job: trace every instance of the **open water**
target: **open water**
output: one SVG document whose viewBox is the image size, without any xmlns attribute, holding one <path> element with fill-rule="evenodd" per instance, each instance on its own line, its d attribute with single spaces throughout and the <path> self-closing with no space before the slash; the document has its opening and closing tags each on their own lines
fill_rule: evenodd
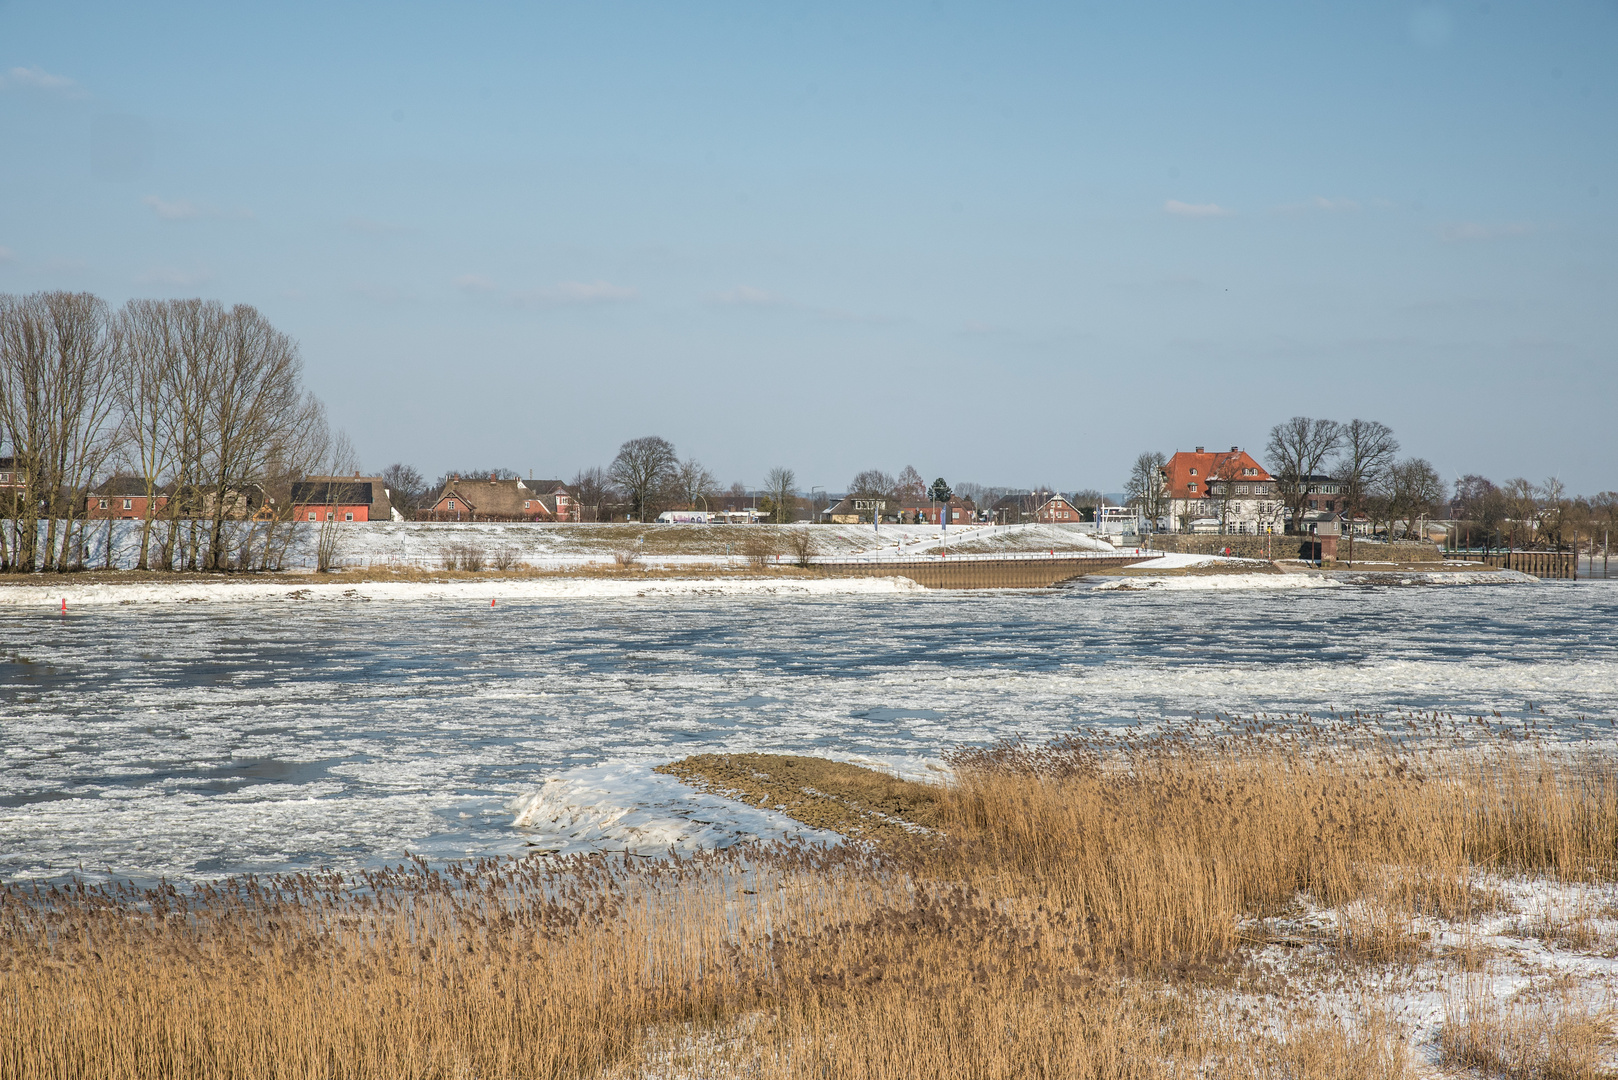
<svg viewBox="0 0 1618 1080">
<path fill-rule="evenodd" d="M 1608 737 L 1618 716 L 1618 584 L 1581 582 L 1513 586 L 1307 589 L 1262 592 L 911 594 L 888 597 L 723 597 L 513 602 L 494 609 L 457 601 L 145 605 L 60 614 L 0 611 L 0 879 L 53 878 L 80 872 L 148 880 L 396 862 L 408 851 L 440 858 L 520 852 L 525 841 L 507 804 L 550 778 L 611 763 L 643 766 L 706 750 L 762 750 L 861 755 L 914 769 L 956 746 L 1018 736 L 1038 740 L 1081 726 L 1117 727 L 1206 713 L 1417 709 L 1535 720 L 1561 738 Z"/>
</svg>

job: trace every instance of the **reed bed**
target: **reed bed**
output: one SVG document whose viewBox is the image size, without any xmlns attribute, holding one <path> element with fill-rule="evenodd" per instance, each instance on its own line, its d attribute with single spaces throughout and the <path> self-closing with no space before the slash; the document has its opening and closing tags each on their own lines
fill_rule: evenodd
<svg viewBox="0 0 1618 1080">
<path fill-rule="evenodd" d="M 1077 738 L 1038 748 L 1009 745 L 957 755 L 955 783 L 928 795 L 929 830 L 829 850 L 789 844 L 653 860 L 613 856 L 487 861 L 435 869 L 420 861 L 359 875 L 312 874 L 231 880 L 190 889 L 73 883 L 0 888 L 0 1078 L 128 1078 L 903 1077 L 1406 1077 L 1410 1055 L 1374 1010 L 1348 1025 L 1296 998 L 1250 994 L 1250 957 L 1265 944 L 1265 921 L 1313 903 L 1340 916 L 1322 943 L 1343 971 L 1408 962 L 1425 947 L 1415 930 L 1425 918 L 1463 919 L 1488 905 L 1484 876 L 1525 872 L 1578 883 L 1613 879 L 1618 810 L 1610 765 L 1597 754 L 1496 737 L 1464 744 L 1435 728 L 1408 742 L 1356 727 L 1253 722 L 1111 745 Z M 1478 1025 L 1444 1045 L 1456 1064 L 1499 1060 L 1507 1044 Z M 1608 1030 L 1597 1016 L 1577 1027 L 1596 1045 Z"/>
</svg>

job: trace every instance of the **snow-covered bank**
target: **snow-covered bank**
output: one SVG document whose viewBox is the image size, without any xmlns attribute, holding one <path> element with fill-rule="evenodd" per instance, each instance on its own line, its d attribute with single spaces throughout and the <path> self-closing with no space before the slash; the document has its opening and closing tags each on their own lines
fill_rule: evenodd
<svg viewBox="0 0 1618 1080">
<path fill-rule="evenodd" d="M 331 583 L 321 582 L 197 581 L 67 584 L 57 588 L 33 585 L 0 587 L 0 608 L 60 607 L 65 600 L 69 611 L 78 606 L 97 605 L 182 603 L 241 603 L 283 601 L 346 602 L 444 600 L 505 601 L 737 595 L 788 596 L 897 594 L 924 591 L 921 586 L 906 578 L 723 579 L 715 578 L 663 579 L 573 578 Z"/>
<path fill-rule="evenodd" d="M 527 846 L 563 855 L 583 852 L 622 851 L 645 856 L 666 855 L 671 849 L 684 853 L 706 849 L 722 849 L 746 840 L 776 841 L 796 836 L 817 843 L 838 843 L 844 838 L 834 833 L 810 828 L 769 807 L 755 807 L 694 788 L 645 764 L 617 764 L 573 769 L 544 781 L 536 792 L 512 800 L 507 807 L 515 813 L 512 825 L 528 834 Z"/>
<path fill-rule="evenodd" d="M 1338 587 L 1341 583 L 1319 576 L 1299 574 L 1249 573 L 1231 573 L 1188 576 L 1136 576 L 1112 578 L 1090 586 L 1097 591 L 1195 591 L 1264 590 L 1333 587 Z"/>
</svg>

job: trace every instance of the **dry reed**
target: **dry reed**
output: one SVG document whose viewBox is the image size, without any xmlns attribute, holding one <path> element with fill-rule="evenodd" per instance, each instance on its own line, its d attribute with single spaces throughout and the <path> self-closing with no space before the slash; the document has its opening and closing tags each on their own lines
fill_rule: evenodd
<svg viewBox="0 0 1618 1080">
<path fill-rule="evenodd" d="M 13 884 L 0 891 L 0 1077 L 347 1077 L 495 1078 L 599 1076 L 930 1077 L 1406 1076 L 1404 1049 L 1375 1025 L 1352 1030 L 1292 1003 L 1275 1006 L 1261 1024 L 1228 1016 L 1220 991 L 1242 969 L 1245 925 L 1310 897 L 1347 913 L 1333 945 L 1344 964 L 1393 962 L 1421 947 L 1410 930 L 1423 916 L 1466 916 L 1487 894 L 1473 883 L 1482 868 L 1524 870 L 1577 881 L 1612 876 L 1618 821 L 1610 775 L 1592 758 L 1515 743 L 1427 750 L 1329 729 L 1275 734 L 1258 729 L 1173 735 L 1112 747 L 1075 740 L 1036 750 L 1012 746 L 959 756 L 956 784 L 926 801 L 938 831 L 868 847 L 770 846 L 656 861 L 614 856 L 488 861 L 432 870 L 424 862 L 352 876 L 310 874 L 223 882 L 196 888 Z"/>
</svg>

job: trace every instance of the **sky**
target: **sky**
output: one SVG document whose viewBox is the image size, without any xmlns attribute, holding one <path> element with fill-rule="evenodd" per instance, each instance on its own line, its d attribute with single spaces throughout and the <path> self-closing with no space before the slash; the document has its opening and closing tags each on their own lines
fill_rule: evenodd
<svg viewBox="0 0 1618 1080">
<path fill-rule="evenodd" d="M 866 467 L 993 484 L 1120 489 L 1138 452 L 1238 445 L 1261 455 L 1271 425 L 1296 415 L 1378 419 L 1444 475 L 1555 477 L 1578 493 L 1617 488 L 1618 322 L 1618 2 L 1294 3 L 341 3 L 207 4 L 0 0 L 0 291 L 89 290 L 108 298 L 201 296 L 254 305 L 301 344 L 306 379 L 372 470 L 403 460 L 427 474 L 495 465 L 546 478 L 609 462 L 624 439 L 658 433 L 729 482 L 756 485 L 776 465 L 833 492 Z"/>
</svg>

